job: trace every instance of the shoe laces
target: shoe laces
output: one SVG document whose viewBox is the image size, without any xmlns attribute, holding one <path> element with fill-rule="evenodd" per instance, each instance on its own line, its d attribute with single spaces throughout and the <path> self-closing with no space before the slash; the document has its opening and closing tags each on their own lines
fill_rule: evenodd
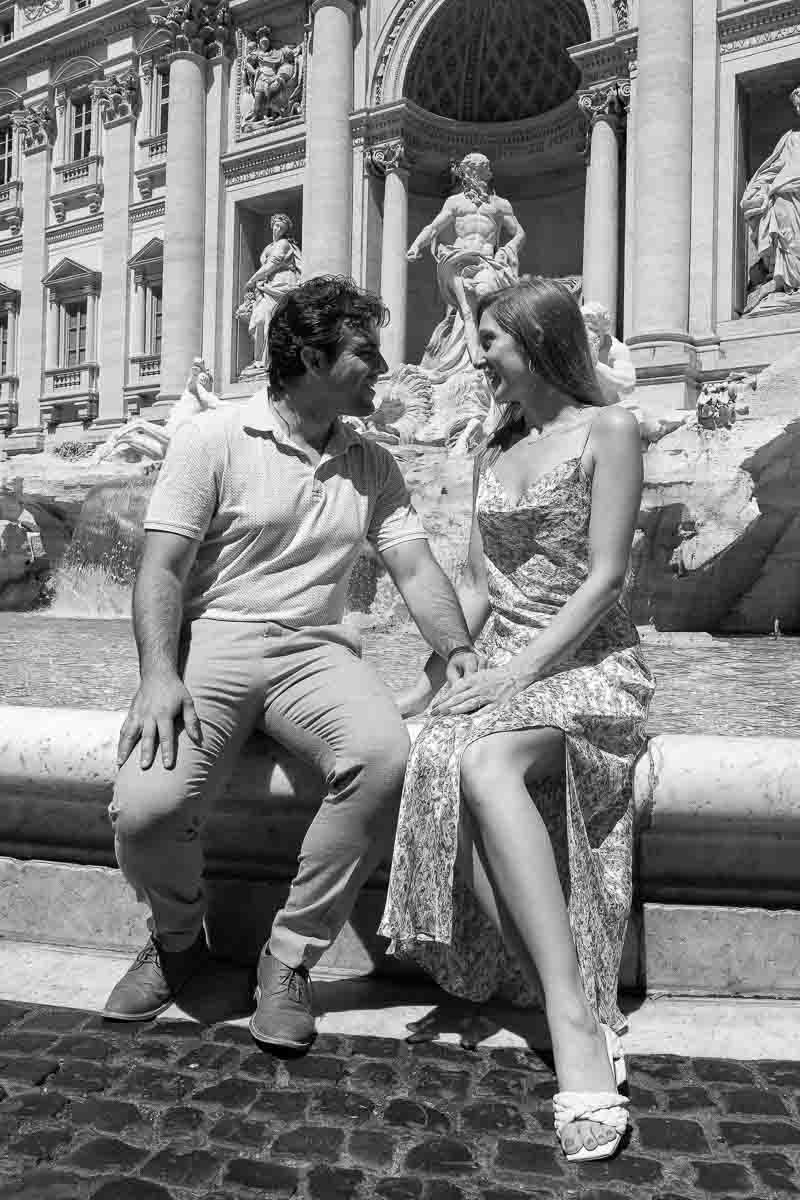
<svg viewBox="0 0 800 1200">
<path fill-rule="evenodd" d="M 294 968 L 285 965 L 279 977 L 281 985 L 285 987 L 290 998 L 296 1002 L 304 1003 L 307 999 L 308 985 L 308 973 L 304 967 Z"/>
<path fill-rule="evenodd" d="M 138 968 L 150 962 L 153 962 L 160 966 L 159 950 L 155 941 L 152 937 L 137 955 L 131 967 L 131 970 Z"/>
</svg>

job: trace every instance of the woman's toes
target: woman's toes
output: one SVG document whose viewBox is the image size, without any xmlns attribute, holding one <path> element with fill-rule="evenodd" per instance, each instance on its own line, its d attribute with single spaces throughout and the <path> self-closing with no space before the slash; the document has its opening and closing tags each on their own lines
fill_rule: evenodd
<svg viewBox="0 0 800 1200">
<path fill-rule="evenodd" d="M 583 1126 L 583 1144 L 587 1150 L 594 1150 L 598 1145 L 598 1141 L 595 1135 L 595 1126 L 589 1124 Z"/>
</svg>

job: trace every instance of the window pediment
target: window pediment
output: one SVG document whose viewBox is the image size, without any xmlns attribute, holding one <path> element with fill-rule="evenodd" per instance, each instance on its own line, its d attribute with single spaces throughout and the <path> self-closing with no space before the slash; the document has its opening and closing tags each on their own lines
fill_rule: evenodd
<svg viewBox="0 0 800 1200">
<path fill-rule="evenodd" d="M 163 263 L 163 239 L 154 236 L 128 260 L 129 267 L 133 269 L 144 269 L 151 266 L 157 265 L 160 271 Z"/>
<path fill-rule="evenodd" d="M 72 259 L 65 257 L 53 268 L 49 271 L 42 281 L 44 286 L 61 297 L 70 293 L 79 294 L 97 293 L 99 291 L 101 276 L 100 272 L 88 268 Z"/>
<path fill-rule="evenodd" d="M 19 308 L 20 298 L 20 294 L 19 290 L 9 287 L 0 281 L 0 313 L 12 307 L 17 312 Z"/>
</svg>

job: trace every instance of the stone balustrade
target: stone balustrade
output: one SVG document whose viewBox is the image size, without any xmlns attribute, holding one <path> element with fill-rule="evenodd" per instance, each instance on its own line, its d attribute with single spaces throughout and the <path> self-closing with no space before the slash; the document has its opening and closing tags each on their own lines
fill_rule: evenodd
<svg viewBox="0 0 800 1200">
<path fill-rule="evenodd" d="M 634 773 L 637 823 L 634 908 L 622 970 L 622 985 L 630 989 L 688 994 L 800 996 L 800 879 L 796 867 L 800 850 L 800 747 L 795 739 L 663 735 L 652 738 Z M 115 773 L 115 749 L 123 714 L 106 711 L 0 707 L 0 935 L 54 943 L 132 950 L 145 935 L 144 914 L 115 868 L 111 832 L 106 812 Z M 236 958 L 254 955 L 294 873 L 297 851 L 324 788 L 320 777 L 263 736 L 255 735 L 248 743 L 232 779 L 209 820 L 206 835 L 210 938 L 216 953 Z M 327 964 L 368 971 L 383 965 L 383 941 L 376 936 L 386 878 L 384 866 L 365 889 L 352 919 L 326 957 Z"/>
</svg>

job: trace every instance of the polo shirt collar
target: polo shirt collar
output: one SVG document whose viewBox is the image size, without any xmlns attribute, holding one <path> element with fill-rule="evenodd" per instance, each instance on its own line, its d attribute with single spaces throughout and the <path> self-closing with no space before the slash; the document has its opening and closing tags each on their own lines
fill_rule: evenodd
<svg viewBox="0 0 800 1200">
<path fill-rule="evenodd" d="M 269 393 L 269 389 L 265 387 L 252 395 L 245 405 L 242 419 L 244 427 L 257 433 L 270 434 L 276 442 L 293 445 L 286 433 L 285 427 L 273 408 Z M 332 457 L 345 453 L 350 446 L 358 443 L 359 439 L 354 429 L 346 422 L 338 417 L 334 419 L 332 432 L 325 449 L 325 457 Z"/>
</svg>

